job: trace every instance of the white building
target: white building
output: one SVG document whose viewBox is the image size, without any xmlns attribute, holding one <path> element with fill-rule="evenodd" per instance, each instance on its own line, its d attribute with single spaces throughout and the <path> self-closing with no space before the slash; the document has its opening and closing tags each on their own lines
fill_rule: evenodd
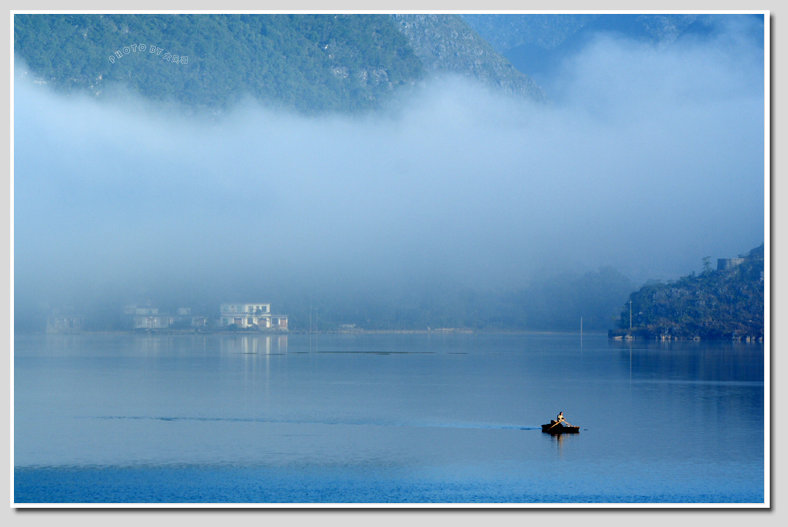
<svg viewBox="0 0 788 527">
<path fill-rule="evenodd" d="M 132 305 L 125 306 L 124 310 L 124 314 L 128 316 L 131 322 L 131 328 L 137 330 L 167 329 L 171 327 L 174 321 L 173 317 L 165 313 L 160 313 L 158 307 Z"/>
<path fill-rule="evenodd" d="M 47 321 L 46 332 L 49 333 L 76 333 L 82 330 L 84 319 L 80 316 L 66 315 L 58 314 L 48 317 Z"/>
<path fill-rule="evenodd" d="M 164 314 L 151 314 L 149 315 L 135 315 L 133 318 L 133 327 L 135 330 L 144 329 L 148 330 L 155 329 L 168 329 L 173 325 L 174 319 L 172 316 Z"/>
<path fill-rule="evenodd" d="M 287 315 L 271 315 L 271 305 L 267 303 L 226 303 L 220 305 L 220 316 L 219 323 L 220 327 L 228 327 L 232 326 L 243 329 L 260 329 L 287 330 Z"/>
</svg>

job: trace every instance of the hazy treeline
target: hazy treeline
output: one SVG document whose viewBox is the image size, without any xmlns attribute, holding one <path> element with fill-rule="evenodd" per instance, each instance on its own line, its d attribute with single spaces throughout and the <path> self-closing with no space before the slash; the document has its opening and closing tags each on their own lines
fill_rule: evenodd
<svg viewBox="0 0 788 527">
<path fill-rule="evenodd" d="M 273 312 L 290 315 L 290 330 L 334 331 L 351 325 L 358 329 L 385 330 L 422 330 L 430 328 L 462 328 L 478 330 L 541 330 L 578 331 L 582 322 L 585 330 L 606 330 L 614 325 L 617 309 L 633 287 L 632 281 L 612 268 L 604 268 L 594 272 L 547 275 L 532 280 L 528 286 L 512 291 L 475 290 L 463 284 L 437 280 L 415 282 L 404 288 L 381 288 L 366 293 L 338 288 L 332 292 L 300 290 L 263 299 L 271 302 Z M 47 317 L 54 312 L 83 316 L 85 330 L 119 330 L 128 328 L 129 320 L 123 314 L 124 303 L 120 297 L 111 302 L 108 297 L 96 302 L 61 306 L 41 305 L 17 310 L 16 329 L 23 332 L 44 331 Z M 218 296 L 209 300 L 205 296 L 192 304 L 151 292 L 152 296 L 131 302 L 137 305 L 157 307 L 164 313 L 174 314 L 179 307 L 190 307 L 193 314 L 217 318 L 220 303 L 237 299 Z"/>
</svg>

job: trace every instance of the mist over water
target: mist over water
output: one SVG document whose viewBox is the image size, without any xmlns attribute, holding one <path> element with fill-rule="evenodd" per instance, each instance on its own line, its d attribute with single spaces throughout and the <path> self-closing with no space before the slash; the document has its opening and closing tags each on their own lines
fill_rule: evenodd
<svg viewBox="0 0 788 527">
<path fill-rule="evenodd" d="M 650 278 L 673 278 L 701 268 L 701 258 L 735 256 L 764 242 L 764 139 L 763 49 L 742 36 L 749 28 L 733 25 L 712 37 L 662 46 L 601 36 L 565 62 L 545 88 L 549 101 L 544 104 L 504 97 L 461 78 L 434 79 L 395 100 L 382 111 L 357 116 L 329 115 L 310 117 L 272 109 L 250 100 L 218 117 L 188 114 L 176 104 L 156 104 L 122 92 L 103 102 L 78 94 L 57 94 L 30 81 L 25 65 L 17 61 L 14 89 L 14 279 L 16 311 L 48 305 L 155 300 L 183 305 L 253 299 L 275 302 L 311 297 L 366 298 L 440 283 L 482 290 L 516 290 L 544 270 L 591 270 L 610 265 L 640 283 Z"/>
</svg>

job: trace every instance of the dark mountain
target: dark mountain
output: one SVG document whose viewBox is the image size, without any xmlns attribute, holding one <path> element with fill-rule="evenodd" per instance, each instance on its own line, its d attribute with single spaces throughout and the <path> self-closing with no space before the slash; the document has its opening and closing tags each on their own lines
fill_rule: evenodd
<svg viewBox="0 0 788 527">
<path fill-rule="evenodd" d="M 261 15 L 27 14 L 14 16 L 14 54 L 25 63 L 31 76 L 60 90 L 88 92 L 100 98 L 117 88 L 126 89 L 154 100 L 182 102 L 190 107 L 220 109 L 248 95 L 267 103 L 308 112 L 364 110 L 377 107 L 400 89 L 410 87 L 434 74 L 450 72 L 470 77 L 513 93 L 538 95 L 538 88 L 474 33 L 459 16 L 439 15 L 400 16 L 384 15 Z"/>
<path fill-rule="evenodd" d="M 707 259 L 702 274 L 691 274 L 673 282 L 648 284 L 630 295 L 632 335 L 650 338 L 686 338 L 719 339 L 762 338 L 764 333 L 764 248 L 763 245 L 738 258 L 720 259 L 716 270 L 712 269 Z M 630 307 L 628 302 L 622 311 L 619 323 L 621 330 L 610 332 L 614 336 L 630 333 Z"/>
</svg>

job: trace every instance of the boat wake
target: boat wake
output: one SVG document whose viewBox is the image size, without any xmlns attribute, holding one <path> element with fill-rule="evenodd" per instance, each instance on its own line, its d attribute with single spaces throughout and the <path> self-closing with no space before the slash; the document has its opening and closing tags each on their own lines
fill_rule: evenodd
<svg viewBox="0 0 788 527">
<path fill-rule="evenodd" d="M 357 426 L 410 427 L 421 428 L 483 429 L 490 430 L 541 430 L 540 426 L 527 426 L 512 424 L 480 423 L 466 422 L 426 422 L 412 421 L 408 422 L 358 419 L 324 419 L 320 420 L 298 419 L 255 417 L 215 417 L 193 416 L 92 416 L 84 418 L 107 420 L 141 420 L 171 422 L 217 422 L 240 423 L 285 424 L 332 425 Z"/>
</svg>

